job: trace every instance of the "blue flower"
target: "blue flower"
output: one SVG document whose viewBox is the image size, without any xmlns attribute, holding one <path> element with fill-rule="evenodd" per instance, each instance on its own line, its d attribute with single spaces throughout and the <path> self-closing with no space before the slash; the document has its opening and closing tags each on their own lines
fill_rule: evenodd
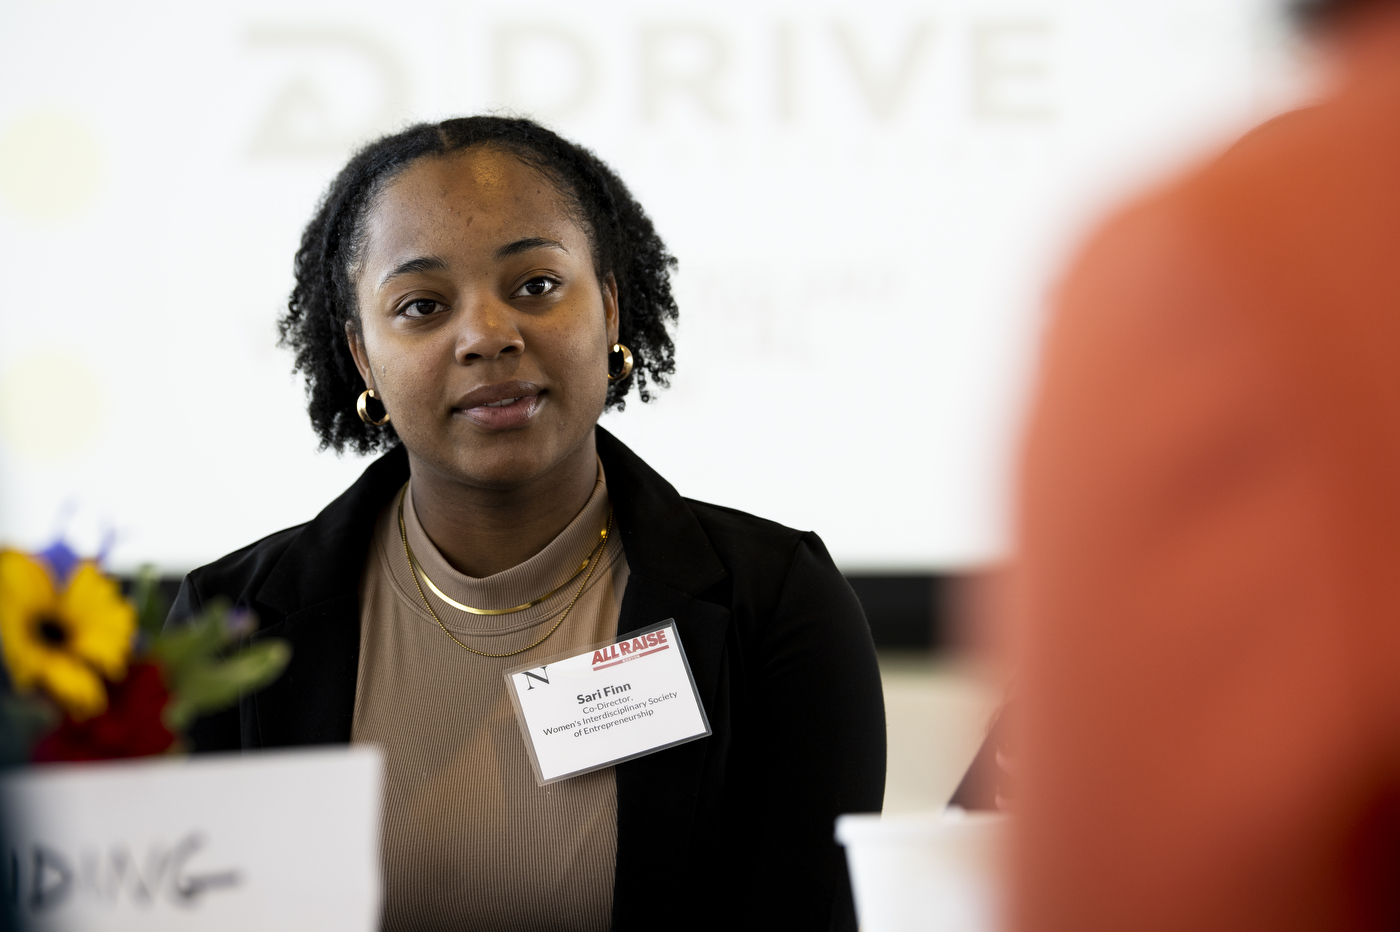
<svg viewBox="0 0 1400 932">
<path fill-rule="evenodd" d="M 48 565 L 57 585 L 61 587 L 65 585 L 73 570 L 81 560 L 78 556 L 61 537 L 44 550 L 35 555 Z"/>
</svg>

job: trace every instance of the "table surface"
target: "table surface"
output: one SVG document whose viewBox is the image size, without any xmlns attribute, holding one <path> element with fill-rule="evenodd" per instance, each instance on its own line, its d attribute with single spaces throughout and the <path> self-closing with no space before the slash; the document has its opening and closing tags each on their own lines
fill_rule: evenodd
<svg viewBox="0 0 1400 932">
<path fill-rule="evenodd" d="M 888 750 L 885 813 L 895 814 L 942 809 L 950 797 L 982 741 L 987 724 L 998 703 L 994 689 L 972 664 L 950 657 L 920 653 L 885 652 L 880 657 L 887 720 Z"/>
</svg>

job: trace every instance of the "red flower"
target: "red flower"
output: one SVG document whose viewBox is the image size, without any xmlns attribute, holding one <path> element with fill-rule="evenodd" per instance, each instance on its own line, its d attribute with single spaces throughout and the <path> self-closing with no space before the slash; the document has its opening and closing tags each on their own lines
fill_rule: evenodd
<svg viewBox="0 0 1400 932">
<path fill-rule="evenodd" d="M 66 714 L 58 729 L 42 738 L 35 747 L 33 757 L 34 762 L 86 761 L 134 757 L 161 754 L 172 747 L 177 737 L 163 724 L 162 713 L 170 697 L 157 663 L 141 662 L 132 664 L 122 682 L 109 685 L 107 710 L 96 716 L 79 722 Z"/>
</svg>

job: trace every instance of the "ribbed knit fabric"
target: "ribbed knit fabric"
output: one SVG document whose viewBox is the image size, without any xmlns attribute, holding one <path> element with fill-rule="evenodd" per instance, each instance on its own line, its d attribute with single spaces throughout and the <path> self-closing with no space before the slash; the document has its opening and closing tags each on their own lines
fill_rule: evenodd
<svg viewBox="0 0 1400 932">
<path fill-rule="evenodd" d="M 380 516 L 361 582 L 361 649 L 351 741 L 382 746 L 387 762 L 382 852 L 385 882 L 384 929 L 390 932 L 449 929 L 528 932 L 606 930 L 610 924 L 616 853 L 616 795 L 614 771 L 610 768 L 541 788 L 536 784 L 502 671 L 614 638 L 628 567 L 615 528 L 590 581 L 562 626 L 540 645 L 513 657 L 494 659 L 472 654 L 453 643 L 425 609 L 403 550 L 396 497 Z M 568 579 L 596 546 L 610 507 L 601 464 L 598 485 L 583 510 L 547 548 L 525 563 L 481 580 L 456 572 L 432 544 L 416 518 L 410 490 L 403 507 L 408 540 L 421 571 L 452 599 L 479 608 L 506 608 L 535 599 Z M 583 584 L 586 572 L 539 606 L 506 616 L 479 616 L 452 607 L 421 585 L 435 612 L 459 640 L 477 650 L 500 654 L 528 645 L 548 631 Z"/>
</svg>

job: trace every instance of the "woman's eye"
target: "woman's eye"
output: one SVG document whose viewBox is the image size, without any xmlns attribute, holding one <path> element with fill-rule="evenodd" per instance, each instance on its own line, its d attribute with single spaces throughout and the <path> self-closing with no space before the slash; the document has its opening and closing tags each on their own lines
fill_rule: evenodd
<svg viewBox="0 0 1400 932">
<path fill-rule="evenodd" d="M 517 296 L 541 296 L 550 293 L 558 286 L 557 282 L 551 279 L 540 277 L 528 281 L 516 292 Z"/>
<path fill-rule="evenodd" d="M 424 317 L 434 313 L 443 306 L 434 299 L 416 299 L 405 305 L 401 311 L 406 317 Z"/>
</svg>

